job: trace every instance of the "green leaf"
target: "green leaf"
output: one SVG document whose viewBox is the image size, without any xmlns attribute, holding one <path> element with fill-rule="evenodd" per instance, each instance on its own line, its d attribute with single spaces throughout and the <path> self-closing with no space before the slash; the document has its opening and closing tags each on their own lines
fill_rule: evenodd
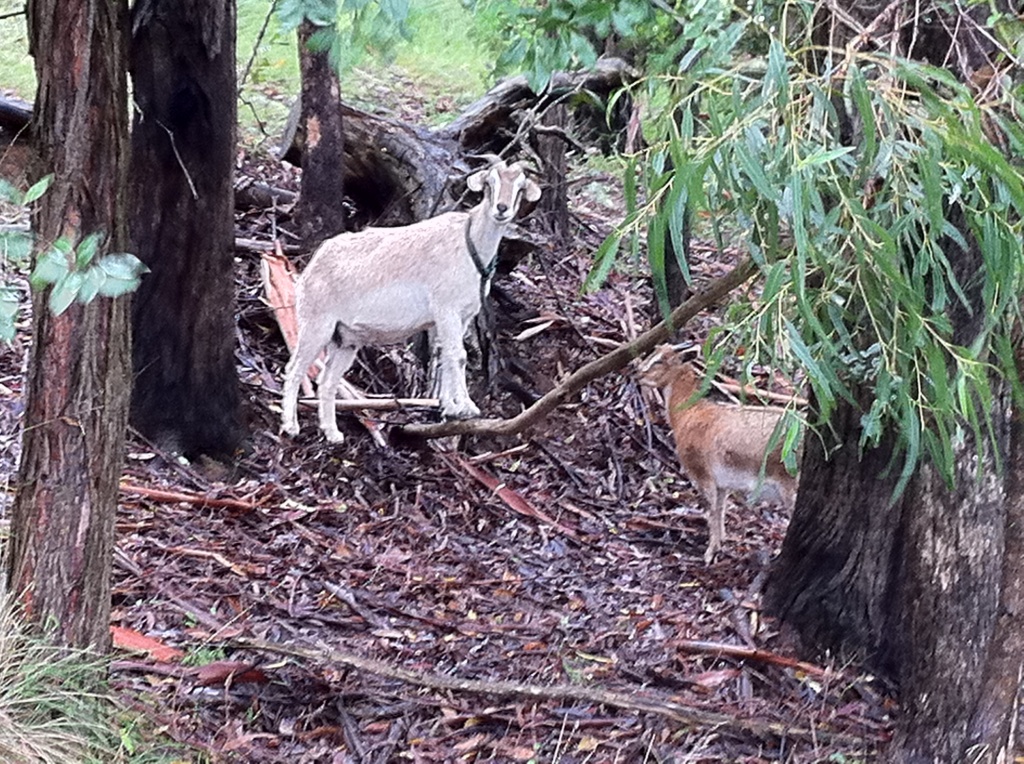
<svg viewBox="0 0 1024 764">
<path fill-rule="evenodd" d="M 138 258 L 129 253 L 114 253 L 105 256 L 98 261 L 94 267 L 100 268 L 106 276 L 98 286 L 98 294 L 107 297 L 117 297 L 134 291 L 139 285 L 141 276 L 149 270 Z"/>
<path fill-rule="evenodd" d="M 584 292 L 593 292 L 603 285 L 614 264 L 623 233 L 618 229 L 608 236 L 595 253 L 594 262 L 582 288 Z"/>
<path fill-rule="evenodd" d="M 49 295 L 48 302 L 50 310 L 54 315 L 59 316 L 68 308 L 78 295 L 84 279 L 82 273 L 70 271 L 54 286 Z"/>
<path fill-rule="evenodd" d="M 685 230 L 688 213 L 687 201 L 688 191 L 681 175 L 676 175 L 672 190 L 666 203 L 663 212 L 666 217 L 673 251 L 678 265 L 685 281 L 688 284 L 693 283 L 687 260 L 687 250 L 688 244 Z"/>
<path fill-rule="evenodd" d="M 105 272 L 108 277 L 126 280 L 136 279 L 150 270 L 144 263 L 131 253 L 111 253 L 102 257 L 96 264 Z"/>
<path fill-rule="evenodd" d="M 20 305 L 18 294 L 15 290 L 8 287 L 0 287 L 0 340 L 9 343 L 14 339 L 16 332 L 16 320 Z"/>
<path fill-rule="evenodd" d="M 21 203 L 24 205 L 30 204 L 40 198 L 48 189 L 51 185 L 54 177 L 53 174 L 48 174 L 36 182 L 26 191 Z"/>
<path fill-rule="evenodd" d="M 850 88 L 853 100 L 861 120 L 863 135 L 865 143 L 864 154 L 866 162 L 870 163 L 875 155 L 878 142 L 877 127 L 874 108 L 863 74 L 858 66 L 851 67 Z"/>
<path fill-rule="evenodd" d="M 337 3 L 333 0 L 304 0 L 304 12 L 305 18 L 315 25 L 321 27 L 333 26 L 337 20 L 338 12 Z"/>
<path fill-rule="evenodd" d="M 19 266 L 29 260 L 34 240 L 30 232 L 2 232 L 0 236 L 0 260 L 5 258 L 9 262 Z"/>
<path fill-rule="evenodd" d="M 29 278 L 29 282 L 33 288 L 40 289 L 48 285 L 57 283 L 68 273 L 70 268 L 67 256 L 53 247 L 44 251 L 38 256 L 36 264 Z"/>
<path fill-rule="evenodd" d="M 330 51 L 335 42 L 338 37 L 338 31 L 334 25 L 322 26 L 310 35 L 306 42 L 308 49 L 314 53 L 321 53 L 326 51 Z"/>
<path fill-rule="evenodd" d="M 0 201 L 4 201 L 14 205 L 21 206 L 23 203 L 23 195 L 13 184 L 4 178 L 0 176 Z"/>
<path fill-rule="evenodd" d="M 305 17 L 304 0 L 279 0 L 278 11 L 278 16 L 282 29 L 287 32 L 295 29 L 301 24 Z"/>
<path fill-rule="evenodd" d="M 102 268 L 94 266 L 82 272 L 83 280 L 82 284 L 77 296 L 77 300 L 81 303 L 85 304 L 90 302 L 98 296 L 107 278 L 105 273 Z"/>
<path fill-rule="evenodd" d="M 76 268 L 80 270 L 85 268 L 92 262 L 93 258 L 105 239 L 105 235 L 100 232 L 95 232 L 88 235 L 80 242 L 76 248 L 75 253 Z"/>
<path fill-rule="evenodd" d="M 797 169 L 804 169 L 811 166 L 830 163 L 839 158 L 853 152 L 855 147 L 849 146 L 826 150 L 823 148 L 817 150 L 805 158 L 798 161 L 797 165 Z"/>
<path fill-rule="evenodd" d="M 756 133 L 752 131 L 747 131 L 746 136 L 747 140 L 745 144 L 737 144 L 734 148 L 735 155 L 744 173 L 764 200 L 775 201 L 779 195 L 765 174 L 763 158 L 757 156 L 760 152 L 756 142 Z"/>
<path fill-rule="evenodd" d="M 668 296 L 665 257 L 666 223 L 664 210 L 659 214 L 655 215 L 649 223 L 647 248 L 657 302 L 662 315 L 667 318 L 670 312 L 670 306 Z"/>
</svg>

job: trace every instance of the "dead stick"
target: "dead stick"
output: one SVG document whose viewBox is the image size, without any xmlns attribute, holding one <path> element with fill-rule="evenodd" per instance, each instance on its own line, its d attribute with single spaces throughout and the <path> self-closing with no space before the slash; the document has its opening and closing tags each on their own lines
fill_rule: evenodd
<svg viewBox="0 0 1024 764">
<path fill-rule="evenodd" d="M 208 506 L 252 511 L 258 509 L 258 505 L 234 498 L 216 498 L 197 494 L 163 490 L 150 488 L 134 484 L 122 482 L 120 486 L 120 492 L 128 494 L 142 496 L 163 502 L 186 503 L 201 506 Z"/>
<path fill-rule="evenodd" d="M 752 385 L 744 385 L 735 381 L 722 382 L 715 380 L 713 384 L 722 392 L 736 396 L 744 396 L 748 398 L 756 398 L 785 406 L 792 404 L 799 409 L 804 409 L 808 407 L 808 399 L 792 394 L 787 394 L 764 390 Z"/>
<path fill-rule="evenodd" d="M 335 404 L 336 408 L 343 411 L 356 410 L 398 410 L 406 408 L 440 408 L 440 401 L 436 398 L 400 398 L 383 397 L 379 398 L 337 398 Z M 300 403 L 310 406 L 317 406 L 318 398 L 301 398 Z"/>
<path fill-rule="evenodd" d="M 819 729 L 802 729 L 778 722 L 766 722 L 723 713 L 712 712 L 679 703 L 672 700 L 636 693 L 621 693 L 588 686 L 561 684 L 544 686 L 504 680 L 482 680 L 466 679 L 430 672 L 418 672 L 333 649 L 325 645 L 315 649 L 287 646 L 259 640 L 234 639 L 229 642 L 236 647 L 288 655 L 317 663 L 330 662 L 408 684 L 435 690 L 531 699 L 594 703 L 637 712 L 651 713 L 684 725 L 729 729 L 761 736 L 787 737 L 862 746 L 863 740 L 850 735 Z"/>
<path fill-rule="evenodd" d="M 776 665 L 786 668 L 791 668 L 817 677 L 826 678 L 836 676 L 837 672 L 831 669 L 791 658 L 758 648 L 753 648 L 710 641 L 692 640 L 680 640 L 672 643 L 677 649 L 690 653 L 726 656 Z"/>
<path fill-rule="evenodd" d="M 410 424 L 400 428 L 403 433 L 416 437 L 431 438 L 470 434 L 505 435 L 518 434 L 533 426 L 592 381 L 624 367 L 631 361 L 648 353 L 669 338 L 668 322 L 663 321 L 631 342 L 622 343 L 614 350 L 583 366 L 531 406 L 512 419 L 484 419 L 451 421 L 433 424 Z M 754 262 L 747 257 L 724 276 L 714 281 L 701 293 L 693 296 L 670 313 L 671 325 L 678 328 L 751 278 L 758 270 Z"/>
</svg>

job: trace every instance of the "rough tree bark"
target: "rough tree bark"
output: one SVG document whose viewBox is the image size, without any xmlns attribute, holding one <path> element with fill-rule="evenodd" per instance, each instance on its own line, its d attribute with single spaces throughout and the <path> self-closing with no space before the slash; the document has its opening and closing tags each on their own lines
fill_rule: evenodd
<svg viewBox="0 0 1024 764">
<path fill-rule="evenodd" d="M 61 643 L 105 649 L 109 644 L 110 580 L 117 494 L 130 389 L 128 300 L 97 299 L 86 305 L 73 305 L 58 317 L 47 309 L 46 294 L 33 294 L 33 348 L 29 367 L 23 445 L 7 563 L 10 588 L 19 594 L 27 616 Z M 30 42 L 38 81 L 34 131 L 41 174 L 53 172 L 54 183 L 38 205 L 33 222 L 41 247 L 61 236 L 76 240 L 97 230 L 107 234 L 106 251 L 125 251 L 127 242 L 123 203 L 124 163 L 128 134 L 124 56 L 125 3 L 108 0 L 32 0 L 27 7 Z"/>
<path fill-rule="evenodd" d="M 135 391 L 132 403 L 132 423 L 144 434 L 172 450 L 221 456 L 231 454 L 241 440 L 240 399 L 234 356 L 233 199 L 232 183 L 236 120 L 234 30 L 235 0 L 138 0 L 133 7 L 133 34 L 130 65 L 137 108 L 132 135 L 131 231 L 132 251 L 152 269 L 136 296 L 133 306 Z"/>
<path fill-rule="evenodd" d="M 767 589 L 767 606 L 792 626 L 810 646 L 865 658 L 899 686 L 901 709 L 896 734 L 885 753 L 885 761 L 907 763 L 1008 761 L 1024 654 L 1024 622 L 1020 617 L 1022 594 L 1021 488 L 1024 477 L 1022 429 L 1018 410 L 1011 427 L 1009 395 L 1002 394 L 992 412 L 996 445 L 979 450 L 969 436 L 954 444 L 956 488 L 949 490 L 931 464 L 922 463 L 900 499 L 893 504 L 893 441 L 860 454 L 860 408 L 842 402 L 828 426 L 833 441 L 823 444 L 809 438 L 802 465 L 801 484 L 792 521 Z M 978 245 L 955 204 L 948 204 L 947 221 L 964 235 L 965 249 L 948 238 L 942 246 L 973 307 L 949 311 L 956 344 L 970 345 L 985 308 L 976 275 L 986 266 Z M 906 38 L 920 57 L 944 56 L 954 47 L 961 53 L 932 63 L 954 67 L 977 59 L 976 39 L 942 39 L 948 29 L 971 35 L 970 24 L 952 23 L 947 10 L 933 5 L 914 17 L 933 21 Z M 866 27 L 886 12 L 886 4 L 851 3 L 847 10 Z"/>
<path fill-rule="evenodd" d="M 544 224 L 556 245 L 560 245 L 566 241 L 569 235 L 569 221 L 566 143 L 557 133 L 563 133 L 569 128 L 570 116 L 568 108 L 563 104 L 559 103 L 548 109 L 541 119 L 541 126 L 555 129 L 556 134 L 539 134 L 537 140 L 537 153 L 542 162 L 543 184 L 543 194 L 538 206 Z"/>
<path fill-rule="evenodd" d="M 338 74 L 331 64 L 326 50 L 314 51 L 309 48 L 310 38 L 321 28 L 306 20 L 299 25 L 298 39 L 301 82 L 301 115 L 305 138 L 302 166 L 301 192 L 297 210 L 299 232 L 307 249 L 314 249 L 321 241 L 343 231 L 345 227 L 345 216 L 343 190 L 343 144 L 342 117 Z"/>
</svg>

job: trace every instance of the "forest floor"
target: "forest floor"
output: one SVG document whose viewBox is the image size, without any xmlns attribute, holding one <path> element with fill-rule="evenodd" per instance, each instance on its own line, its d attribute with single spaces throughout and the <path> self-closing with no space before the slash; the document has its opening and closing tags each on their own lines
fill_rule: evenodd
<svg viewBox="0 0 1024 764">
<path fill-rule="evenodd" d="M 345 444 L 326 444 L 308 407 L 300 413 L 303 430 L 295 440 L 279 435 L 279 391 L 287 352 L 262 292 L 259 253 L 238 249 L 238 365 L 252 436 L 235 465 L 187 464 L 130 435 L 118 517 L 113 596 L 117 653 L 110 673 L 114 693 L 162 732 L 186 745 L 193 760 L 219 762 L 777 762 L 863 762 L 890 735 L 892 706 L 882 690 L 847 666 L 806 663 L 759 605 L 771 558 L 780 548 L 788 517 L 776 506 L 729 503 L 726 546 L 710 566 L 702 561 L 708 532 L 696 493 L 679 470 L 660 407 L 630 369 L 600 379 L 526 435 L 379 447 L 352 414 L 339 414 Z M 592 253 L 623 208 L 613 176 L 582 169 L 571 178 L 574 236 L 565 246 L 544 246 L 499 280 L 497 349 L 518 375 L 515 385 L 485 385 L 474 367 L 474 397 L 487 416 L 514 416 L 524 394 L 542 392 L 577 368 L 645 329 L 654 321 L 650 290 L 641 268 L 615 274 L 597 293 L 580 295 Z M 13 485 L 26 339 L 0 350 L 0 485 Z M 425 379 L 408 350 L 369 352 L 351 379 L 370 392 L 422 396 Z M 269 210 L 239 214 L 238 236 L 268 243 L 288 219 Z M 698 286 L 728 271 L 735 256 L 697 245 L 692 266 Z M 246 161 L 245 169 L 277 185 L 294 185 L 294 173 L 265 161 Z M 430 417 L 427 411 L 368 414 L 380 428 Z M 682 329 L 684 337 L 701 341 L 717 317 L 705 314 Z"/>
</svg>

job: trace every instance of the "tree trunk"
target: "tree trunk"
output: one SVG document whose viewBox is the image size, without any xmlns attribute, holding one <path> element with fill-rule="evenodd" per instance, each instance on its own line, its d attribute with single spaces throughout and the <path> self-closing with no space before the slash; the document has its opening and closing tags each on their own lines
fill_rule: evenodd
<svg viewBox="0 0 1024 764">
<path fill-rule="evenodd" d="M 104 649 L 109 646 L 110 582 L 116 503 L 130 388 L 128 300 L 99 298 L 86 305 L 74 304 L 58 317 L 48 310 L 45 293 L 33 294 L 33 348 L 29 367 L 23 443 L 7 564 L 10 589 L 19 594 L 27 616 L 63 644 Z M 32 0 L 28 6 L 28 25 L 38 84 L 34 132 L 42 173 L 54 172 L 54 183 L 38 204 L 33 224 L 42 247 L 62 236 L 75 241 L 94 231 L 108 234 L 105 251 L 125 251 L 127 242 L 123 203 L 124 163 L 128 134 L 124 56 L 125 4 L 106 0 Z"/>
<path fill-rule="evenodd" d="M 168 448 L 190 454 L 231 455 L 241 439 L 240 400 L 234 355 L 233 196 L 232 184 L 236 119 L 234 33 L 235 7 L 233 0 L 172 2 L 159 0 L 137 0 L 134 6 L 131 63 L 136 111 L 132 140 L 131 231 L 133 252 L 152 270 L 136 295 L 133 309 L 135 392 L 132 403 L 132 422 L 143 434 Z"/>
<path fill-rule="evenodd" d="M 812 437 L 804 455 L 800 489 L 793 518 L 766 592 L 768 607 L 794 627 L 810 645 L 842 654 L 863 656 L 897 685 L 902 706 L 895 737 L 884 757 L 889 762 L 1006 762 L 1012 747 L 1024 648 L 1024 548 L 1021 492 L 1024 481 L 1024 430 L 1017 410 L 1011 426 L 1009 394 L 997 395 L 992 418 L 996 453 L 988 442 L 980 451 L 970 436 L 954 442 L 955 488 L 947 487 L 933 466 L 924 461 L 896 504 L 889 502 L 900 457 L 891 465 L 892 441 L 859 455 L 859 410 L 844 402 L 828 425 L 840 447 L 831 457 Z M 897 52 L 947 67 L 963 80 L 985 60 L 992 41 L 944 7 L 933 5 L 914 15 L 914 26 L 900 26 L 899 44 L 915 48 Z M 970 345 L 976 336 L 986 309 L 974 276 L 987 265 L 958 207 L 944 199 L 948 224 L 962 233 L 966 248 L 947 238 L 942 244 L 957 280 L 965 286 L 970 309 L 955 302 L 948 312 L 956 345 Z M 858 0 L 842 4 L 852 17 L 880 38 L 907 20 L 882 0 Z M 814 23 L 817 41 L 843 48 L 856 33 L 848 23 L 832 24 L 826 10 Z M 857 121 L 849 118 L 850 134 L 843 139 L 854 144 Z M 1024 353 L 1018 346 L 1018 365 Z"/>
<path fill-rule="evenodd" d="M 985 752 L 982 760 L 994 762 L 1012 762 L 1024 666 L 1024 573 L 1024 413 L 1019 406 L 1014 409 L 1010 425 L 1010 439 L 1006 481 L 1006 517 L 1004 531 L 999 607 L 981 681 L 981 687 L 967 733 L 968 749 Z M 1024 374 L 1024 345 L 1019 338 L 1015 358 L 1018 376 Z"/>
<path fill-rule="evenodd" d="M 551 235 L 556 246 L 561 246 L 569 237 L 569 221 L 566 143 L 556 135 L 546 135 L 542 133 L 537 138 L 538 154 L 542 162 L 543 182 L 544 189 L 539 204 L 539 209 L 544 225 Z M 546 111 L 541 120 L 542 126 L 553 127 L 558 131 L 565 131 L 569 124 L 569 109 L 563 104 L 557 104 Z"/>
<path fill-rule="evenodd" d="M 310 51 L 309 44 L 311 36 L 320 28 L 306 19 L 299 25 L 298 38 L 301 79 L 301 106 L 305 140 L 302 164 L 301 194 L 297 212 L 300 233 L 307 248 L 312 249 L 325 239 L 343 231 L 345 227 L 345 212 L 343 204 L 343 146 L 342 117 L 338 74 L 329 61 L 328 51 Z"/>
<path fill-rule="evenodd" d="M 890 507 L 897 480 L 890 467 L 893 449 L 891 439 L 863 452 L 859 449 L 860 410 L 841 401 L 828 427 L 823 429 L 824 442 L 815 436 L 806 439 L 797 500 L 781 552 L 773 568 L 766 592 L 767 608 L 797 630 L 807 646 L 821 651 L 841 649 L 846 657 L 866 659 L 890 675 L 895 668 L 891 661 L 894 652 L 889 625 L 892 603 L 893 569 L 901 555 L 900 519 L 906 496 Z"/>
<path fill-rule="evenodd" d="M 886 752 L 886 760 L 894 764 L 995 761 L 979 751 L 972 752 L 968 733 L 980 696 L 999 605 L 1007 506 L 1004 478 L 990 453 L 985 456 L 979 476 L 971 437 L 953 447 L 957 458 L 956 488 L 950 491 L 932 467 L 922 468 L 913 482 L 905 505 L 903 534 L 906 540 L 898 582 L 897 606 L 891 628 L 899 641 L 897 654 L 901 707 L 896 736 Z M 1005 460 L 1006 420 L 996 411 L 996 423 Z"/>
</svg>

